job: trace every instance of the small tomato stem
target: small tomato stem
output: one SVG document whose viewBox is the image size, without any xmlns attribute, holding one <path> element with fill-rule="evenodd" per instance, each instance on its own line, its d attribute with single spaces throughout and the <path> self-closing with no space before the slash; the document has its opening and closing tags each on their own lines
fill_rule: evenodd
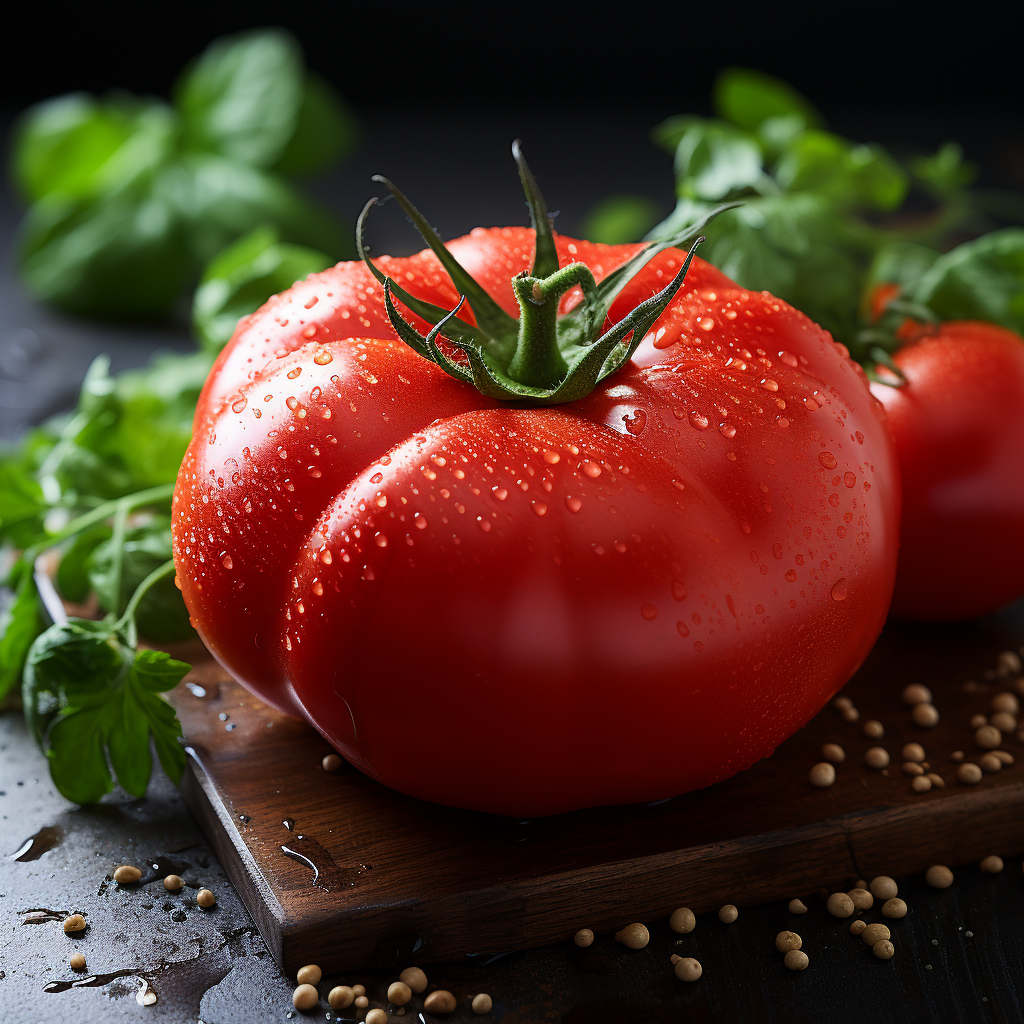
<svg viewBox="0 0 1024 1024">
<path fill-rule="evenodd" d="M 127 529 L 127 519 L 129 511 L 129 504 L 123 499 L 118 502 L 115 511 L 111 541 L 112 549 L 113 591 L 110 611 L 116 615 L 120 609 L 121 601 L 124 553 Z"/>
</svg>

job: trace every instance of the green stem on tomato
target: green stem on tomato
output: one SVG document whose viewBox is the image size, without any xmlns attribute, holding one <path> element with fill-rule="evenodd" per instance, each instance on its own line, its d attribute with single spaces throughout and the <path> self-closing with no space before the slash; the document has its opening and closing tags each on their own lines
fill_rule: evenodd
<svg viewBox="0 0 1024 1024">
<path fill-rule="evenodd" d="M 125 611 L 114 627 L 118 631 L 124 631 L 129 641 L 131 646 L 135 646 L 137 641 L 135 615 L 139 604 L 149 589 L 162 579 L 174 572 L 175 567 L 173 559 L 169 559 L 144 578 L 136 588 L 126 607 Z"/>
</svg>

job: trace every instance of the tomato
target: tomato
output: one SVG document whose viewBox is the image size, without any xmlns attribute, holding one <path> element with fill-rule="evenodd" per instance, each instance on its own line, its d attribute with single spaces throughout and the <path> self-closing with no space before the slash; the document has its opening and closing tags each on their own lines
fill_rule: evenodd
<svg viewBox="0 0 1024 1024">
<path fill-rule="evenodd" d="M 943 323 L 937 331 L 901 348 L 893 358 L 907 379 L 902 388 L 873 383 L 872 390 L 885 405 L 898 456 L 903 489 L 899 561 L 892 611 L 899 617 L 929 621 L 968 619 L 996 610 L 1024 593 L 1024 339 L 1008 330 L 991 324 L 964 321 Z"/>
<path fill-rule="evenodd" d="M 313 275 L 242 321 L 207 381 L 176 490 L 174 534 L 178 578 L 195 625 L 214 655 L 251 690 L 278 708 L 304 716 L 353 764 L 388 786 L 430 801 L 505 814 L 534 816 L 594 805 L 661 799 L 724 779 L 765 756 L 814 714 L 863 661 L 884 622 L 895 574 L 899 489 L 892 444 L 862 372 L 827 333 L 780 299 L 742 289 L 696 258 L 679 290 L 627 363 L 575 400 L 553 405 L 486 397 L 398 340 L 379 281 L 358 261 Z M 586 264 L 601 282 L 643 247 L 599 245 L 521 228 L 477 229 L 447 247 L 511 317 L 541 315 L 548 299 L 538 283 L 523 293 L 534 251 L 562 276 Z M 405 258 L 380 257 L 376 270 L 417 297 L 452 310 L 460 295 L 432 251 Z M 605 322 L 614 323 L 679 275 L 685 254 L 671 248 L 654 257 L 617 296 Z M 559 326 L 582 297 L 575 287 L 561 296 Z M 477 324 L 481 300 L 459 311 L 462 324 Z M 403 298 L 404 318 L 425 329 Z"/>
</svg>

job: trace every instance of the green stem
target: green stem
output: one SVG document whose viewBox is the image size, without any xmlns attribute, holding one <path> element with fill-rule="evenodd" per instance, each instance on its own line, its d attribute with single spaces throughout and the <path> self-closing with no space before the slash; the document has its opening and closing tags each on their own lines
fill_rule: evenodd
<svg viewBox="0 0 1024 1024">
<path fill-rule="evenodd" d="M 112 501 L 106 502 L 89 512 L 73 520 L 54 535 L 28 548 L 22 555 L 22 559 L 31 564 L 43 552 L 89 527 L 116 514 L 122 502 L 128 510 L 159 502 L 173 496 L 175 484 L 165 484 L 143 490 Z"/>
<path fill-rule="evenodd" d="M 580 285 L 584 293 L 584 300 L 590 307 L 597 286 L 591 270 L 582 263 L 572 263 L 543 279 L 521 275 L 511 281 L 520 308 L 519 331 L 516 350 L 508 369 L 508 375 L 514 380 L 531 387 L 552 388 L 565 378 L 568 367 L 558 341 L 558 309 L 561 298 L 574 286 Z"/>
<path fill-rule="evenodd" d="M 115 625 L 115 629 L 119 631 L 124 630 L 128 631 L 133 647 L 135 643 L 135 627 L 134 618 L 139 604 L 147 592 L 158 582 L 165 577 L 173 573 L 175 568 L 173 559 L 169 559 L 145 577 L 135 590 L 127 605 L 124 613 Z"/>
<path fill-rule="evenodd" d="M 127 519 L 129 511 L 129 505 L 123 499 L 118 502 L 114 517 L 111 542 L 112 550 L 112 562 L 113 588 L 111 606 L 111 611 L 116 615 L 120 607 L 121 599 L 124 553 L 124 548 L 127 530 Z"/>
</svg>

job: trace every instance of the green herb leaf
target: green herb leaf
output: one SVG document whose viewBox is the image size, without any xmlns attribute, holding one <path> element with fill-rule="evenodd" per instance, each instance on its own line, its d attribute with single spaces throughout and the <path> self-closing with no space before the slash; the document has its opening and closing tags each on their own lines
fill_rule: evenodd
<svg viewBox="0 0 1024 1024">
<path fill-rule="evenodd" d="M 189 668 L 160 652 L 132 650 L 121 633 L 108 623 L 71 619 L 45 631 L 32 646 L 24 672 L 23 695 L 27 722 L 50 761 L 51 775 L 61 794 L 78 803 L 95 803 L 113 787 L 112 769 L 122 787 L 136 797 L 144 796 L 151 773 L 150 735 L 167 773 L 177 782 L 184 766 L 184 753 L 177 742 L 182 730 L 172 708 L 157 694 L 176 685 Z"/>
<path fill-rule="evenodd" d="M 0 701 L 4 698 L 20 680 L 29 650 L 36 638 L 43 631 L 43 624 L 40 600 L 32 576 L 32 567 L 20 561 L 15 566 L 9 583 L 14 587 L 14 595 L 0 613 Z"/>
<path fill-rule="evenodd" d="M 978 175 L 978 169 L 974 164 L 964 161 L 962 147 L 957 142 L 946 142 L 934 155 L 917 157 L 909 163 L 915 177 L 920 181 L 934 194 L 942 198 L 946 198 L 955 194 L 974 182 Z"/>
<path fill-rule="evenodd" d="M 287 146 L 273 167 L 276 172 L 288 175 L 317 173 L 349 157 L 359 142 L 359 128 L 355 115 L 331 83 L 317 74 L 308 73 L 294 132 Z"/>
<path fill-rule="evenodd" d="M 997 323 L 1024 335 L 1024 228 L 1005 228 L 964 243 L 938 258 L 907 293 L 909 298 L 929 308 L 942 320 L 976 319 Z"/>
<path fill-rule="evenodd" d="M 48 507 L 40 487 L 23 459 L 16 456 L 0 457 L 0 494 L 3 498 L 0 508 L 0 539 L 8 541 L 18 547 L 26 546 L 24 541 L 42 529 L 42 518 Z"/>
<path fill-rule="evenodd" d="M 582 236 L 597 243 L 618 244 L 640 241 L 657 222 L 659 214 L 659 205 L 644 196 L 611 196 L 597 205 L 589 214 L 582 228 Z"/>
<path fill-rule="evenodd" d="M 768 74 L 750 69 L 733 67 L 724 69 L 718 76 L 713 87 L 713 105 L 717 114 L 741 128 L 755 132 L 767 121 L 779 118 L 789 119 L 802 129 L 820 126 L 824 121 L 813 105 L 796 90 L 785 82 Z"/>
<path fill-rule="evenodd" d="M 711 202 L 723 199 L 760 183 L 764 178 L 761 147 L 752 135 L 721 122 L 694 117 L 687 119 L 687 124 L 676 126 L 682 129 L 675 151 L 675 169 L 678 195 Z"/>
<path fill-rule="evenodd" d="M 281 157 L 295 132 L 297 118 L 303 102 L 303 64 L 301 51 L 293 37 L 280 30 L 248 32 L 214 41 L 183 75 L 175 88 L 175 102 L 183 121 L 183 144 L 186 149 L 212 152 L 260 167 L 270 167 Z"/>
<path fill-rule="evenodd" d="M 120 584 L 116 577 L 118 566 L 113 538 L 106 539 L 94 549 L 87 561 L 89 582 L 96 593 L 103 609 L 119 616 L 123 613 L 133 592 L 148 575 L 172 557 L 170 517 L 156 516 L 148 523 L 128 529 L 120 558 Z M 187 638 L 193 634 L 186 605 L 170 576 L 155 583 L 143 596 L 136 612 L 135 619 L 140 635 L 153 642 L 162 643 Z M 115 591 L 120 597 L 116 608 L 114 604 Z"/>
<path fill-rule="evenodd" d="M 271 296 L 288 288 L 297 281 L 332 265 L 334 261 L 324 253 L 300 246 L 280 242 L 277 230 L 265 225 L 244 236 L 217 256 L 207 268 L 193 301 L 193 325 L 195 334 L 210 351 L 216 353 L 227 343 L 240 319 L 260 307 Z"/>
<path fill-rule="evenodd" d="M 66 600 L 76 602 L 85 601 L 91 587 L 88 571 L 88 561 L 93 551 L 111 536 L 111 528 L 105 525 L 99 525 L 81 532 L 62 554 L 56 574 L 56 582 L 62 597 Z"/>
</svg>

